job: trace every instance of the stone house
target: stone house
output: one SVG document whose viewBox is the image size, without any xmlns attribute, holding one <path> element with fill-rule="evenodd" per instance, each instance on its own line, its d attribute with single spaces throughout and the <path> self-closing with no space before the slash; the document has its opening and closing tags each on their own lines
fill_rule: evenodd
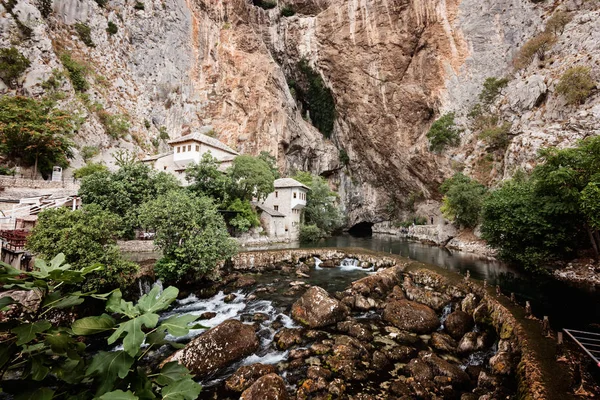
<svg viewBox="0 0 600 400">
<path fill-rule="evenodd" d="M 291 178 L 282 178 L 274 181 L 274 191 L 268 195 L 266 199 L 254 203 L 263 225 L 269 237 L 294 240 L 298 239 L 303 210 L 306 205 L 307 194 L 310 189 L 305 185 Z"/>
<path fill-rule="evenodd" d="M 219 169 L 224 171 L 232 165 L 233 160 L 239 153 L 217 139 L 205 134 L 212 132 L 212 127 L 203 127 L 200 132 L 190 133 L 169 141 L 168 142 L 172 149 L 165 153 L 147 157 L 140 161 L 150 164 L 155 170 L 167 172 L 173 175 L 179 180 L 182 185 L 188 185 L 185 175 L 185 170 L 190 163 L 199 163 L 205 153 L 210 153 L 219 163 Z"/>
</svg>

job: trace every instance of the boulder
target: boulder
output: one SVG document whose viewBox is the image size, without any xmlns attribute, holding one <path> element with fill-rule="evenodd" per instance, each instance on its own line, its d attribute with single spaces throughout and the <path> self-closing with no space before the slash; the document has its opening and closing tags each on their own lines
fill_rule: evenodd
<svg viewBox="0 0 600 400">
<path fill-rule="evenodd" d="M 261 377 L 242 393 L 240 400 L 285 400 L 289 399 L 285 384 L 282 378 L 278 375 L 274 373 L 270 373 Z"/>
<path fill-rule="evenodd" d="M 439 326 L 440 322 L 438 317 L 434 310 L 427 306 L 422 304 L 407 300 L 393 301 L 387 304 L 383 312 L 383 319 L 400 329 L 418 333 L 427 333 L 433 331 Z"/>
<path fill-rule="evenodd" d="M 344 319 L 348 314 L 348 308 L 338 300 L 332 297 L 323 289 L 317 286 L 313 286 L 306 291 L 292 306 L 292 317 L 302 324 L 312 328 L 328 326 Z"/>
<path fill-rule="evenodd" d="M 253 285 L 257 282 L 256 281 L 255 279 L 249 276 L 242 276 L 237 279 L 237 280 L 235 284 L 235 287 L 239 288 L 248 287 Z"/>
<path fill-rule="evenodd" d="M 472 330 L 474 326 L 474 322 L 472 317 L 465 312 L 461 310 L 457 310 L 448 315 L 444 325 L 446 332 L 455 339 L 459 340 L 468 332 Z"/>
<path fill-rule="evenodd" d="M 457 349 L 459 353 L 464 354 L 471 353 L 475 351 L 477 344 L 477 338 L 478 334 L 475 332 L 467 332 L 459 341 Z"/>
<path fill-rule="evenodd" d="M 364 278 L 358 280 L 352 283 L 351 290 L 354 293 L 360 294 L 364 296 L 382 299 L 397 285 L 401 283 L 403 266 L 394 266 L 377 272 Z"/>
<path fill-rule="evenodd" d="M 303 336 L 305 332 L 305 330 L 301 328 L 283 328 L 278 332 L 274 335 L 274 341 L 278 349 L 285 350 L 297 344 L 301 344 L 303 340 Z"/>
<path fill-rule="evenodd" d="M 461 302 L 461 310 L 470 315 L 473 315 L 474 312 L 477 307 L 478 303 L 478 301 L 476 295 L 472 293 L 468 293 L 465 297 Z"/>
<path fill-rule="evenodd" d="M 431 347 L 439 351 L 453 354 L 456 353 L 458 345 L 456 341 L 453 338 L 446 334 L 437 332 L 435 332 L 431 335 L 431 339 L 429 343 Z"/>
<path fill-rule="evenodd" d="M 248 388 L 257 380 L 262 376 L 276 372 L 275 366 L 257 363 L 255 364 L 240 367 L 233 375 L 226 380 L 225 385 L 228 390 L 236 392 L 242 392 Z"/>
<path fill-rule="evenodd" d="M 461 369 L 458 365 L 451 363 L 432 353 L 428 352 L 424 354 L 421 354 L 421 358 L 430 365 L 435 376 L 442 376 L 448 378 L 448 382 L 455 386 L 461 386 L 469 383 L 470 379 L 467 373 Z"/>
<path fill-rule="evenodd" d="M 509 353 L 502 351 L 500 351 L 490 359 L 489 363 L 491 368 L 494 373 L 502 375 L 510 375 L 512 371 L 512 366 L 511 357 Z"/>
<path fill-rule="evenodd" d="M 423 383 L 428 382 L 432 380 L 434 376 L 433 372 L 429 364 L 423 360 L 418 358 L 414 358 L 406 365 L 406 369 L 411 376 L 418 382 Z"/>
<path fill-rule="evenodd" d="M 231 364 L 236 361 L 253 353 L 259 347 L 259 342 L 253 326 L 244 324 L 236 320 L 227 320 L 222 323 L 191 340 L 183 349 L 179 350 L 164 362 L 176 361 L 185 366 L 196 376 L 200 377 L 216 371 Z"/>
<path fill-rule="evenodd" d="M 451 300 L 451 296 L 436 291 L 430 290 L 420 287 L 414 285 L 409 277 L 406 277 L 403 284 L 403 288 L 408 299 L 428 306 L 438 311 L 442 310 Z"/>
</svg>

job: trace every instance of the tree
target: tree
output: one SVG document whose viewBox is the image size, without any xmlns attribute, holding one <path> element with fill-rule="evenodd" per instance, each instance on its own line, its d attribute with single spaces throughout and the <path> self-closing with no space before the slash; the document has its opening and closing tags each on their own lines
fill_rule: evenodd
<svg viewBox="0 0 600 400">
<path fill-rule="evenodd" d="M 317 226 L 313 224 L 309 225 L 304 225 L 300 226 L 299 239 L 301 243 L 305 243 L 316 242 L 323 237 L 322 230 Z"/>
<path fill-rule="evenodd" d="M 556 88 L 557 92 L 566 98 L 568 104 L 582 104 L 589 96 L 596 85 L 590 74 L 590 68 L 582 66 L 576 66 L 578 67 L 573 67 L 568 70 L 562 75 Z"/>
<path fill-rule="evenodd" d="M 533 60 L 536 55 L 540 61 L 544 61 L 546 53 L 550 50 L 557 40 L 555 35 L 549 32 L 544 32 L 529 40 L 521 47 L 514 61 L 515 67 L 518 69 L 522 69 L 528 66 Z"/>
<path fill-rule="evenodd" d="M 343 217 L 336 203 L 337 193 L 331 190 L 326 180 L 319 176 L 313 175 L 307 172 L 300 172 L 293 178 L 308 186 L 310 190 L 307 195 L 306 206 L 304 209 L 304 225 L 316 225 L 321 230 L 321 236 L 328 236 L 333 232 L 341 227 L 343 223 Z"/>
<path fill-rule="evenodd" d="M 562 35 L 567 24 L 571 21 L 573 17 L 567 12 L 563 11 L 556 11 L 549 19 L 546 24 L 545 31 L 551 33 L 555 35 Z"/>
<path fill-rule="evenodd" d="M 199 163 L 190 164 L 185 171 L 187 181 L 190 182 L 189 190 L 199 195 L 211 197 L 219 202 L 224 202 L 228 196 L 227 192 L 232 185 L 230 176 L 225 174 L 219 170 L 219 164 L 217 159 L 207 152 L 203 154 L 202 158 Z"/>
<path fill-rule="evenodd" d="M 14 47 L 0 49 L 0 78 L 8 87 L 14 88 L 17 86 L 16 81 L 27 69 L 30 65 L 30 61 L 24 56 Z"/>
<path fill-rule="evenodd" d="M 274 191 L 274 184 L 275 176 L 270 165 L 261 158 L 247 155 L 239 155 L 233 161 L 233 165 L 228 170 L 228 174 L 231 179 L 231 188 L 229 192 L 232 198 L 239 198 L 245 200 L 250 200 L 254 197 L 259 199 L 264 198 L 270 193 Z"/>
<path fill-rule="evenodd" d="M 120 157 L 122 166 L 115 172 L 102 170 L 82 178 L 79 194 L 84 204 L 97 204 L 103 209 L 111 212 L 121 217 L 123 222 L 122 230 L 124 235 L 131 237 L 133 230 L 138 225 L 138 207 L 145 202 L 169 191 L 179 187 L 175 178 L 171 175 L 164 172 L 157 172 L 147 165 L 137 162 L 129 162 L 127 158 Z"/>
<path fill-rule="evenodd" d="M 250 204 L 250 202 L 239 199 L 236 199 L 227 206 L 227 211 L 233 211 L 238 213 L 235 217 L 229 220 L 229 225 L 235 228 L 237 231 L 244 232 L 248 231 L 252 227 L 256 227 L 260 225 L 260 221 L 257 214 Z"/>
<path fill-rule="evenodd" d="M 189 326 L 199 317 L 189 314 L 169 317 L 159 322 L 159 312 L 166 310 L 177 298 L 178 290 L 170 286 L 160 293 L 157 286 L 134 303 L 123 300 L 120 289 L 104 294 L 83 293 L 76 288 L 90 273 L 99 272 L 100 266 L 90 266 L 79 269 L 65 263 L 64 255 L 60 254 L 49 262 L 37 258 L 33 272 L 28 272 L 15 269 L 0 262 L 0 279 L 4 290 L 16 286 L 21 291 L 31 292 L 38 303 L 32 308 L 27 308 L 12 297 L 16 292 L 5 294 L 0 300 L 0 307 L 3 311 L 3 325 L 0 373 L 3 377 L 3 392 L 11 397 L 44 399 L 59 398 L 145 399 L 163 398 L 189 400 L 196 399 L 201 389 L 187 369 L 176 362 L 167 363 L 161 368 L 152 367 L 146 356 L 151 349 L 165 345 L 176 346 L 166 339 L 167 333 L 179 336 L 188 334 L 189 330 L 198 326 Z M 71 315 L 89 314 L 92 305 L 104 301 L 106 313 L 83 317 L 72 322 Z M 112 351 L 98 351 L 96 342 L 118 347 Z M 87 340 L 85 336 L 91 336 L 94 340 Z"/>
<path fill-rule="evenodd" d="M 460 134 L 461 130 L 456 126 L 454 121 L 455 115 L 454 113 L 447 113 L 434 122 L 426 135 L 430 143 L 430 150 L 436 152 L 443 151 L 446 146 L 457 147 L 460 143 Z"/>
<path fill-rule="evenodd" d="M 73 157 L 72 149 L 73 143 L 69 137 L 75 128 L 74 121 L 71 114 L 57 108 L 54 102 L 47 100 L 38 100 L 21 96 L 1 96 L 0 101 L 0 152 L 11 159 L 20 160 L 23 164 L 34 167 L 35 172 L 39 169 L 44 173 L 49 173 L 55 164 L 64 167 L 68 166 L 68 159 Z"/>
<path fill-rule="evenodd" d="M 264 161 L 268 164 L 273 175 L 275 179 L 279 179 L 281 177 L 279 171 L 277 167 L 277 159 L 269 152 L 265 151 L 261 151 L 258 157 L 260 159 Z"/>
<path fill-rule="evenodd" d="M 108 169 L 104 164 L 100 163 L 89 163 L 74 171 L 73 174 L 74 178 L 81 179 L 87 176 L 95 173 L 107 171 Z"/>
<path fill-rule="evenodd" d="M 483 200 L 487 192 L 485 186 L 461 173 L 456 173 L 452 178 L 448 179 L 441 185 L 440 190 L 444 195 L 441 211 L 446 218 L 460 225 L 471 229 L 479 223 L 480 213 Z"/>
<path fill-rule="evenodd" d="M 27 241 L 27 248 L 43 258 L 49 258 L 58 252 L 63 253 L 68 263 L 79 269 L 99 263 L 103 266 L 103 271 L 91 273 L 87 276 L 84 286 L 84 290 L 101 290 L 127 286 L 132 283 L 138 268 L 136 264 L 123 259 L 116 244 L 117 231 L 121 228 L 122 223 L 119 217 L 94 205 L 90 205 L 78 210 L 72 211 L 67 208 L 48 209 L 39 214 L 38 221 Z"/>
<path fill-rule="evenodd" d="M 237 247 L 236 242 L 229 237 L 223 218 L 218 212 L 211 199 L 183 191 L 171 191 L 143 204 L 140 209 L 139 219 L 143 227 L 156 233 L 155 244 L 163 251 L 163 258 L 158 261 L 155 267 L 155 271 L 160 278 L 169 281 L 180 281 L 184 279 L 191 281 L 196 281 L 205 277 L 214 278 L 218 276 L 218 264 L 234 255 Z"/>
</svg>

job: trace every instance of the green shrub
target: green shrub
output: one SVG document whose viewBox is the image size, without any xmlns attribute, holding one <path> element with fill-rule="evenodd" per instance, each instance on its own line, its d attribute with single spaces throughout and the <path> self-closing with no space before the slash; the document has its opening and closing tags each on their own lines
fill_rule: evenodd
<svg viewBox="0 0 600 400">
<path fill-rule="evenodd" d="M 159 139 L 164 140 L 168 140 L 170 139 L 166 126 L 161 126 L 159 129 Z"/>
<path fill-rule="evenodd" d="M 560 11 L 556 11 L 552 16 L 546 23 L 545 31 L 552 34 L 557 35 L 561 35 L 564 31 L 566 25 L 571 21 L 573 17 L 568 12 Z"/>
<path fill-rule="evenodd" d="M 16 172 L 14 168 L 10 168 L 0 165 L 0 175 L 7 176 L 14 176 Z"/>
<path fill-rule="evenodd" d="M 134 9 L 139 10 L 144 10 L 145 8 L 145 6 L 143 2 L 137 1 L 136 2 L 134 6 Z"/>
<path fill-rule="evenodd" d="M 17 80 L 25 71 L 30 65 L 30 61 L 25 57 L 14 47 L 0 49 L 0 78 L 8 87 L 15 88 L 17 85 Z"/>
<path fill-rule="evenodd" d="M 460 173 L 456 173 L 452 178 L 446 180 L 440 187 L 440 192 L 444 194 L 441 210 L 443 215 L 450 220 L 462 226 L 470 228 L 476 226 L 479 221 L 482 203 L 488 190 L 481 184 Z"/>
<path fill-rule="evenodd" d="M 95 0 L 95 1 L 99 7 L 103 8 L 106 4 L 107 4 L 108 0 Z"/>
<path fill-rule="evenodd" d="M 277 2 L 276 1 L 268 0 L 253 0 L 253 4 L 256 6 L 257 6 L 266 10 L 275 8 L 277 6 Z"/>
<path fill-rule="evenodd" d="M 108 34 L 113 35 L 117 33 L 118 31 L 118 26 L 114 23 L 112 21 L 108 21 L 106 30 Z"/>
<path fill-rule="evenodd" d="M 460 143 L 460 134 L 461 130 L 456 126 L 454 121 L 455 113 L 447 113 L 434 122 L 426 135 L 429 140 L 430 145 L 429 147 L 431 151 L 438 152 L 443 151 L 446 146 L 457 147 Z"/>
<path fill-rule="evenodd" d="M 97 114 L 101 123 L 104 126 L 106 134 L 115 139 L 123 138 L 129 131 L 130 125 L 127 116 L 119 114 L 112 114 L 104 110 L 100 110 Z"/>
<path fill-rule="evenodd" d="M 95 47 L 95 45 L 92 39 L 91 34 L 91 29 L 87 24 L 81 23 L 76 23 L 74 26 L 75 30 L 77 33 L 79 37 L 86 46 L 91 47 Z"/>
<path fill-rule="evenodd" d="M 322 231 L 315 225 L 301 225 L 299 234 L 299 238 L 300 242 L 304 243 L 315 242 L 319 240 L 323 237 Z"/>
<path fill-rule="evenodd" d="M 99 150 L 97 146 L 85 146 L 81 149 L 81 153 L 80 151 L 82 157 L 85 162 L 99 154 Z"/>
<path fill-rule="evenodd" d="M 87 176 L 94 174 L 94 173 L 106 171 L 108 168 L 104 165 L 101 163 L 89 163 L 84 166 L 74 171 L 73 176 L 77 179 L 81 179 Z"/>
<path fill-rule="evenodd" d="M 514 61 L 514 64 L 517 69 L 522 69 L 528 66 L 533 60 L 536 55 L 540 61 L 544 61 L 546 53 L 547 53 L 557 41 L 556 36 L 548 32 L 543 32 L 526 42 L 519 51 Z"/>
<path fill-rule="evenodd" d="M 314 225 L 319 228 L 321 236 L 329 236 L 343 225 L 343 216 L 336 202 L 338 196 L 336 192 L 332 191 L 328 183 L 323 177 L 302 171 L 296 174 L 293 178 L 312 189 L 307 193 L 306 204 L 304 211 L 304 223 L 307 225 Z"/>
<path fill-rule="evenodd" d="M 339 161 L 344 165 L 348 165 L 350 161 L 350 158 L 347 153 L 346 150 L 342 149 L 340 149 L 339 152 Z"/>
<path fill-rule="evenodd" d="M 228 205 L 227 210 L 229 211 L 233 211 L 238 213 L 234 218 L 229 221 L 229 225 L 233 227 L 240 232 L 244 232 L 248 231 L 252 227 L 256 227 L 260 225 L 260 221 L 257 214 L 248 201 L 243 201 L 240 199 L 236 199 Z"/>
<path fill-rule="evenodd" d="M 79 92 L 86 92 L 89 88 L 89 84 L 86 78 L 89 71 L 88 66 L 83 63 L 72 58 L 69 53 L 64 53 L 59 57 L 63 65 L 67 70 L 69 78 L 75 90 Z"/>
<path fill-rule="evenodd" d="M 591 76 L 589 67 L 579 66 L 568 69 L 562 76 L 556 88 L 557 93 L 561 94 L 567 100 L 568 104 L 582 104 L 589 96 L 596 85 Z"/>
<path fill-rule="evenodd" d="M 509 142 L 509 136 L 510 130 L 512 126 L 510 122 L 504 122 L 499 126 L 495 126 L 489 127 L 485 129 L 479 134 L 479 138 L 487 143 L 490 147 L 498 149 L 505 149 Z"/>
<path fill-rule="evenodd" d="M 505 78 L 499 78 L 491 77 L 486 79 L 483 85 L 483 89 L 479 95 L 479 100 L 488 105 L 493 103 L 500 92 L 504 87 L 508 84 L 509 80 Z"/>
<path fill-rule="evenodd" d="M 294 15 L 295 15 L 295 11 L 293 7 L 290 5 L 285 5 L 281 10 L 281 16 L 286 17 L 290 17 Z"/>
</svg>

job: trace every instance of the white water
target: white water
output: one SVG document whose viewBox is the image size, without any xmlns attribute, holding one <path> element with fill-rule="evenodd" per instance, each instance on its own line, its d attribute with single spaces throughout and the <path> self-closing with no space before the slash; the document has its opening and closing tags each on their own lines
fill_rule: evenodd
<svg viewBox="0 0 600 400">
<path fill-rule="evenodd" d="M 447 318 L 452 312 L 452 303 L 450 303 L 446 305 L 442 311 L 442 315 L 440 317 L 440 326 L 438 330 L 439 331 L 443 330 L 444 329 L 444 325 Z"/>
<path fill-rule="evenodd" d="M 316 257 L 314 257 L 315 265 L 315 270 L 320 270 L 324 269 L 320 267 L 320 266 L 322 262 L 323 261 Z"/>
<path fill-rule="evenodd" d="M 360 270 L 365 272 L 374 271 L 374 267 L 368 268 L 364 268 L 360 267 L 360 261 L 356 259 L 353 259 L 347 258 L 341 261 L 340 268 L 341 270 L 346 271 Z"/>
</svg>

